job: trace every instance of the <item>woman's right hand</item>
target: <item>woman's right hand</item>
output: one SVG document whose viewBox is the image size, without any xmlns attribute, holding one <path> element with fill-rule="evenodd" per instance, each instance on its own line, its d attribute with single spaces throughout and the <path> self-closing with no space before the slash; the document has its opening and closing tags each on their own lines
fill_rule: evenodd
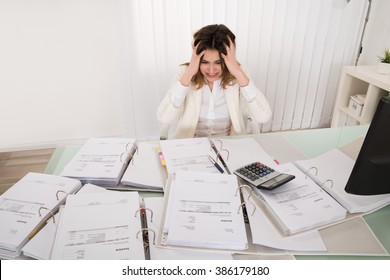
<svg viewBox="0 0 390 280">
<path fill-rule="evenodd" d="M 205 50 L 204 50 L 198 54 L 197 53 L 197 49 L 199 45 L 199 42 L 198 45 L 192 47 L 192 54 L 191 59 L 189 63 L 189 65 L 180 80 L 181 84 L 185 86 L 189 86 L 190 83 L 193 76 L 198 72 L 201 58 L 204 54 L 207 51 Z"/>
</svg>

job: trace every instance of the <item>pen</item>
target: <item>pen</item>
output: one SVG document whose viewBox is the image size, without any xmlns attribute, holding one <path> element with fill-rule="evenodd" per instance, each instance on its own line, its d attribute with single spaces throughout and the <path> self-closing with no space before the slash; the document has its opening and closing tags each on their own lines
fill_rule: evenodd
<svg viewBox="0 0 390 280">
<path fill-rule="evenodd" d="M 222 164 L 228 174 L 232 174 L 231 173 L 226 164 L 224 160 L 216 148 L 215 144 L 210 140 L 210 144 L 215 153 L 217 154 L 218 158 Z"/>
<path fill-rule="evenodd" d="M 223 169 L 222 169 L 216 161 L 210 156 L 209 157 L 210 160 L 218 170 L 219 171 L 222 173 L 224 173 Z"/>
</svg>

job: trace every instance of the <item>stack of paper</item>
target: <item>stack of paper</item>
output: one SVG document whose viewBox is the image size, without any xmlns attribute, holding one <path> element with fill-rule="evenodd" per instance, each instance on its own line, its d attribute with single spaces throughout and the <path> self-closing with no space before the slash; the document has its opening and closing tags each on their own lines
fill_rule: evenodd
<svg viewBox="0 0 390 280">
<path fill-rule="evenodd" d="M 93 184 L 113 186 L 118 184 L 128 164 L 136 149 L 135 139 L 127 138 L 90 138 L 81 148 L 68 164 L 65 167 L 61 174 L 63 176 L 74 178 L 78 179 L 84 183 L 93 183 Z"/>
<path fill-rule="evenodd" d="M 22 249 L 24 255 L 36 259 L 45 260 L 49 260 L 51 257 L 52 251 L 59 222 L 59 212 L 55 216 L 55 222 L 51 220 L 30 240 L 28 242 Z M 84 193 L 111 192 L 103 188 L 95 185 L 89 184 L 85 184 L 77 193 L 77 195 Z"/>
<path fill-rule="evenodd" d="M 35 232 L 43 226 L 46 222 L 53 222 L 51 218 L 55 213 L 60 205 L 63 204 L 67 195 L 75 192 L 82 186 L 78 180 L 52 175 L 36 173 L 29 173 L 4 193 L 0 196 L 0 255 L 9 258 L 13 258 L 18 257 L 21 253 L 21 248 L 34 236 Z"/>
<path fill-rule="evenodd" d="M 206 248 L 236 250 L 243 250 L 248 248 L 248 244 L 246 234 L 243 213 L 240 208 L 241 200 L 239 195 L 237 181 L 234 175 L 217 174 L 201 172 L 178 171 L 173 177 L 166 191 L 167 202 L 162 231 L 161 245 L 184 246 Z"/>
</svg>

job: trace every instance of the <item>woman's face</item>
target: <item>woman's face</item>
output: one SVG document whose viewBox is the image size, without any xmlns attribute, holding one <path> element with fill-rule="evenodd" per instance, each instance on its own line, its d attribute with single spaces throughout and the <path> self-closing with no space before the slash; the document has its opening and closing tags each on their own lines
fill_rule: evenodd
<svg viewBox="0 0 390 280">
<path fill-rule="evenodd" d="M 207 49 L 200 62 L 200 70 L 203 75 L 206 79 L 209 84 L 210 84 L 217 80 L 221 78 L 222 74 L 222 60 L 219 55 L 218 51 L 214 49 Z"/>
</svg>

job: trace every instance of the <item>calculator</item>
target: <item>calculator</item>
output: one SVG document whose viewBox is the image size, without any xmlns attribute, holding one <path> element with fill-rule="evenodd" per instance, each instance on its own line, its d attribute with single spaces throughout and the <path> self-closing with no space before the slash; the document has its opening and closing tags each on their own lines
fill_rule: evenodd
<svg viewBox="0 0 390 280">
<path fill-rule="evenodd" d="M 296 177 L 293 175 L 282 173 L 260 162 L 254 162 L 237 169 L 234 172 L 234 174 L 256 188 L 271 190 L 276 188 L 294 179 Z"/>
</svg>

